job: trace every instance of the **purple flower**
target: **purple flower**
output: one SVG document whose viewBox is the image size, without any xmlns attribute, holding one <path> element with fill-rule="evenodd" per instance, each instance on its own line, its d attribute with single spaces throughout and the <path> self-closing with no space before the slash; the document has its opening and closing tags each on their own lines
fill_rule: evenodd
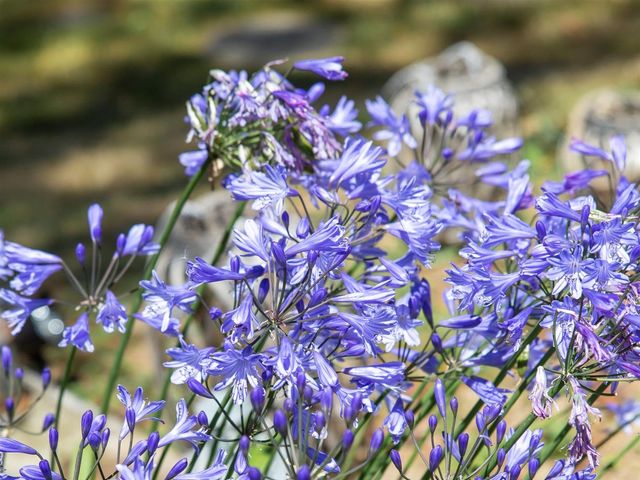
<svg viewBox="0 0 640 480">
<path fill-rule="evenodd" d="M 589 415 L 601 416 L 599 410 L 589 405 L 583 390 L 574 378 L 570 376 L 569 381 L 573 392 L 572 397 L 572 409 L 569 419 L 569 423 L 574 429 L 576 433 L 572 441 L 568 447 L 569 459 L 572 463 L 576 463 L 586 456 L 592 468 L 597 467 L 599 462 L 599 454 L 592 443 L 591 427 L 589 419 Z"/>
<path fill-rule="evenodd" d="M 209 347 L 201 349 L 197 348 L 195 345 L 187 344 L 181 336 L 180 339 L 180 347 L 169 348 L 166 352 L 172 360 L 164 363 L 164 367 L 175 369 L 171 376 L 171 382 L 175 384 L 182 384 L 193 378 L 200 381 L 204 376 L 207 368 L 210 362 L 209 357 L 210 353 L 214 351 L 214 347 Z"/>
<path fill-rule="evenodd" d="M 313 356 L 316 369 L 318 375 L 318 379 L 321 385 L 333 389 L 339 388 L 340 386 L 337 374 L 333 366 L 320 352 L 314 351 Z"/>
<path fill-rule="evenodd" d="M 221 331 L 225 333 L 231 332 L 230 339 L 235 342 L 243 335 L 250 341 L 253 337 L 254 330 L 258 328 L 260 323 L 253 310 L 253 295 L 247 294 L 242 300 L 236 309 L 230 310 L 223 315 L 223 321 Z"/>
<path fill-rule="evenodd" d="M 269 260 L 268 245 L 266 235 L 265 237 L 263 226 L 259 223 L 252 219 L 246 219 L 243 230 L 236 229 L 234 233 L 234 245 L 248 256 L 256 256 L 266 262 L 270 261 Z"/>
<path fill-rule="evenodd" d="M 575 471 L 575 464 L 566 460 L 557 460 L 548 474 L 545 480 L 595 480 L 597 476 L 591 467 L 587 467 L 586 469 L 579 471 Z"/>
<path fill-rule="evenodd" d="M 300 253 L 312 251 L 325 252 L 337 252 L 339 253 L 347 251 L 349 247 L 345 235 L 345 228 L 340 224 L 338 217 L 333 217 L 329 220 L 321 223 L 314 232 L 299 242 L 292 245 L 285 249 L 285 253 L 287 257 L 292 257 Z"/>
<path fill-rule="evenodd" d="M 211 361 L 207 373 L 211 375 L 218 375 L 222 377 L 220 381 L 215 385 L 214 390 L 222 390 L 230 386 L 232 387 L 232 398 L 235 404 L 243 403 L 247 396 L 248 386 L 257 387 L 259 380 L 259 375 L 258 370 L 262 368 L 261 360 L 262 356 L 253 352 L 251 347 L 247 347 L 242 350 L 236 350 L 231 344 L 226 342 L 222 351 L 216 352 L 211 355 Z"/>
<path fill-rule="evenodd" d="M 490 381 L 476 376 L 468 377 L 463 376 L 462 379 L 463 383 L 473 390 L 484 403 L 488 405 L 497 405 L 502 406 L 506 401 L 506 394 L 511 392 L 509 390 L 497 387 Z"/>
<path fill-rule="evenodd" d="M 383 98 L 379 96 L 374 100 L 366 100 L 365 105 L 372 119 L 371 124 L 383 128 L 375 133 L 372 137 L 377 141 L 388 141 L 387 148 L 389 155 L 393 157 L 397 156 L 401 151 L 403 142 L 408 147 L 412 149 L 417 148 L 417 143 L 411 134 L 409 120 L 405 115 L 397 116 Z"/>
<path fill-rule="evenodd" d="M 413 209 L 403 209 L 398 212 L 398 221 L 389 224 L 384 227 L 388 232 L 402 240 L 408 247 L 410 252 L 414 255 L 426 266 L 430 265 L 432 254 L 440 248 L 439 244 L 435 239 L 436 235 L 441 231 L 443 227 L 442 223 L 437 222 L 432 214 L 431 207 L 427 202 L 423 206 Z"/>
<path fill-rule="evenodd" d="M 40 456 L 36 450 L 31 447 L 16 440 L 9 438 L 4 437 L 0 437 L 0 452 L 5 453 L 18 453 L 30 455 L 35 455 Z"/>
<path fill-rule="evenodd" d="M 298 70 L 306 71 L 310 71 L 330 81 L 344 80 L 349 75 L 343 69 L 344 57 L 338 56 L 320 59 L 314 59 L 302 60 L 294 63 L 293 67 Z"/>
<path fill-rule="evenodd" d="M 506 457 L 505 467 L 505 471 L 509 471 L 517 466 L 523 466 L 529 459 L 538 455 L 544 446 L 541 440 L 543 431 L 540 429 L 533 431 L 527 430 L 514 444 L 509 450 Z"/>
<path fill-rule="evenodd" d="M 124 245 L 118 247 L 118 254 L 122 256 L 133 255 L 151 255 L 156 253 L 160 250 L 160 245 L 152 241 L 154 233 L 154 227 L 141 224 L 137 224 L 131 227 L 125 238 Z"/>
<path fill-rule="evenodd" d="M 10 264 L 39 265 L 46 265 L 61 264 L 62 260 L 58 256 L 41 251 L 33 249 L 11 242 L 5 242 L 4 247 L 4 254 L 10 268 L 15 269 Z"/>
<path fill-rule="evenodd" d="M 640 401 L 636 400 L 628 400 L 619 404 L 611 402 L 605 407 L 615 415 L 616 423 L 628 434 L 632 434 L 632 425 L 637 425 L 640 420 Z"/>
<path fill-rule="evenodd" d="M 189 443 L 197 450 L 199 450 L 199 444 L 207 441 L 211 439 L 209 435 L 205 433 L 206 427 L 200 426 L 195 415 L 189 415 L 186 403 L 183 398 L 176 404 L 176 422 L 173 428 L 159 440 L 158 446 L 162 447 L 177 441 L 184 441 Z M 195 429 L 193 427 L 200 427 Z"/>
<path fill-rule="evenodd" d="M 204 470 L 198 472 L 179 474 L 172 480 L 219 480 L 226 477 L 229 467 L 225 465 L 224 461 L 226 454 L 225 450 L 220 449 L 217 454 L 212 465 Z M 249 473 L 246 478 L 248 480 L 255 480 Z"/>
<path fill-rule="evenodd" d="M 61 265 L 35 265 L 17 264 L 15 263 L 11 265 L 16 273 L 19 273 L 11 280 L 10 284 L 11 288 L 26 295 L 33 295 L 41 286 L 44 281 L 54 273 L 61 269 Z"/>
<path fill-rule="evenodd" d="M 65 328 L 62 335 L 62 339 L 59 343 L 59 347 L 65 347 L 69 345 L 72 345 L 80 350 L 93 353 L 94 347 L 91 341 L 89 329 L 88 316 L 86 313 L 82 313 L 74 325 Z"/>
<path fill-rule="evenodd" d="M 116 468 L 119 474 L 119 478 L 122 480 L 152 480 L 154 464 L 152 458 L 147 462 L 143 461 L 138 455 L 133 461 L 133 465 L 127 465 L 125 459 L 125 463 L 116 465 Z"/>
<path fill-rule="evenodd" d="M 540 418 L 548 418 L 551 414 L 551 405 L 556 403 L 548 394 L 547 379 L 547 374 L 542 366 L 537 367 L 535 379 L 533 383 L 533 387 L 528 397 L 532 405 L 533 413 Z"/>
<path fill-rule="evenodd" d="M 457 329 L 466 329 L 473 328 L 477 326 L 482 322 L 482 318 L 477 315 L 466 314 L 443 320 L 438 323 L 438 326 L 446 328 Z"/>
<path fill-rule="evenodd" d="M 443 115 L 451 114 L 451 110 L 453 106 L 453 101 L 451 97 L 435 86 L 429 84 L 426 93 L 416 92 L 416 104 L 420 107 L 419 116 L 422 125 L 433 125 L 442 120 Z"/>
<path fill-rule="evenodd" d="M 382 425 L 386 427 L 393 440 L 394 444 L 398 444 L 408 425 L 406 419 L 405 413 L 401 399 L 398 398 L 389 414 Z"/>
<path fill-rule="evenodd" d="M 590 259 L 583 259 L 583 249 L 577 246 L 573 251 L 563 250 L 559 253 L 557 257 L 551 257 L 547 260 L 551 268 L 545 274 L 547 278 L 555 281 L 552 294 L 557 295 L 568 287 L 570 295 L 575 299 L 579 299 L 582 295 L 582 285 L 587 273 L 587 268 L 594 261 Z"/>
<path fill-rule="evenodd" d="M 43 470 L 41 464 L 44 462 L 49 463 L 45 460 L 42 460 L 38 466 L 25 466 L 19 470 L 21 477 L 8 477 L 8 479 L 16 478 L 16 480 L 63 480 L 63 477 L 56 472 L 50 471 L 50 468 L 44 467 L 47 474 L 43 473 Z"/>
<path fill-rule="evenodd" d="M 353 382 L 360 385 L 379 385 L 388 388 L 395 388 L 405 380 L 406 372 L 406 366 L 399 361 L 375 365 L 355 367 L 349 367 L 344 369 L 344 373 L 352 377 Z"/>
<path fill-rule="evenodd" d="M 16 290 L 26 295 L 30 295 L 34 294 L 48 277 L 62 268 L 62 260 L 57 256 L 37 250 L 32 249 L 10 242 L 4 242 L 4 259 L 2 259 L 2 271 L 9 269 L 18 274 L 11 280 L 11 287 Z"/>
<path fill-rule="evenodd" d="M 179 155 L 179 161 L 185 168 L 185 174 L 188 176 L 192 176 L 198 172 L 206 162 L 208 158 L 208 151 L 201 149 L 193 151 L 185 152 Z"/>
<path fill-rule="evenodd" d="M 352 140 L 348 139 L 345 143 L 343 152 L 332 173 L 329 180 L 332 185 L 338 186 L 362 173 L 370 173 L 378 171 L 383 167 L 386 161 L 383 157 L 383 150 L 372 143 L 364 140 Z"/>
<path fill-rule="evenodd" d="M 211 265 L 200 257 L 196 257 L 194 261 L 190 261 L 187 263 L 186 274 L 190 281 L 197 285 L 205 283 L 210 283 L 230 280 L 237 281 L 247 278 L 247 274 L 236 272 Z"/>
<path fill-rule="evenodd" d="M 141 314 L 136 314 L 135 317 L 145 322 L 164 333 L 170 335 L 178 336 L 179 321 L 173 317 L 173 312 L 176 308 L 185 312 L 191 312 L 191 305 L 197 298 L 196 294 L 183 286 L 168 286 L 160 279 L 154 270 L 152 280 L 148 281 L 141 281 L 140 285 L 145 291 L 142 296 L 147 303 Z"/>
<path fill-rule="evenodd" d="M 52 300 L 46 299 L 32 299 L 21 296 L 10 290 L 6 289 L 0 289 L 0 299 L 6 304 L 0 313 L 0 317 L 7 321 L 8 325 L 11 329 L 12 335 L 15 335 L 21 331 L 26 321 L 34 310 L 43 306 L 52 304 Z"/>
<path fill-rule="evenodd" d="M 594 170 L 588 169 L 566 174 L 562 182 L 558 182 L 548 181 L 543 184 L 543 190 L 555 194 L 561 194 L 587 188 L 592 180 L 599 177 L 607 175 L 607 170 Z"/>
<path fill-rule="evenodd" d="M 581 216 L 580 212 L 575 210 L 569 205 L 561 201 L 557 196 L 552 193 L 548 192 L 537 199 L 536 203 L 536 207 L 539 212 L 545 215 L 563 218 L 577 222 L 581 222 Z"/>
<path fill-rule="evenodd" d="M 357 119 L 358 111 L 353 100 L 349 100 L 346 96 L 341 96 L 332 113 L 330 113 L 329 106 L 325 106 L 320 110 L 320 114 L 324 116 L 327 122 L 327 126 L 330 130 L 338 135 L 345 137 L 351 134 L 356 133 L 361 129 L 362 125 Z"/>
<path fill-rule="evenodd" d="M 227 183 L 225 187 L 232 195 L 237 200 L 253 200 L 252 208 L 256 210 L 262 210 L 267 207 L 274 206 L 277 210 L 281 209 L 285 198 L 299 195 L 297 191 L 289 187 L 287 183 L 287 176 L 284 167 L 280 166 L 272 167 L 266 164 L 264 173 L 257 171 L 248 171 L 243 175 L 237 176 Z"/>
<path fill-rule="evenodd" d="M 622 172 L 626 166 L 626 158 L 627 154 L 625 141 L 623 135 L 618 135 L 611 137 L 609 147 L 610 145 L 611 153 L 607 152 L 602 149 L 586 143 L 577 139 L 572 139 L 570 146 L 570 150 L 585 156 L 594 156 L 610 162 L 615 165 L 618 171 Z"/>
<path fill-rule="evenodd" d="M 498 141 L 492 137 L 487 138 L 482 138 L 480 142 L 474 143 L 464 150 L 458 155 L 458 159 L 465 161 L 485 161 L 493 157 L 500 155 L 505 155 L 513 153 L 520 149 L 524 142 L 519 138 L 510 138 Z"/>
<path fill-rule="evenodd" d="M 99 309 L 96 319 L 97 323 L 101 323 L 105 331 L 111 333 L 117 328 L 121 333 L 125 332 L 128 316 L 125 307 L 120 303 L 115 295 L 109 290 L 106 291 L 104 304 Z"/>
<path fill-rule="evenodd" d="M 484 242 L 482 246 L 489 248 L 507 242 L 514 240 L 523 240 L 536 238 L 537 234 L 533 228 L 514 215 L 509 214 L 496 218 L 491 218 L 488 223 L 484 237 Z"/>
<path fill-rule="evenodd" d="M 165 403 L 164 401 L 159 401 L 149 402 L 144 399 L 144 394 L 141 387 L 136 388 L 133 398 L 126 388 L 119 384 L 117 388 L 118 392 L 117 397 L 124 407 L 134 412 L 134 418 L 132 423 L 136 424 L 144 420 L 158 420 L 148 416 L 160 410 L 164 407 Z M 125 419 L 120 431 L 120 440 L 124 439 L 130 432 L 128 423 Z"/>
</svg>

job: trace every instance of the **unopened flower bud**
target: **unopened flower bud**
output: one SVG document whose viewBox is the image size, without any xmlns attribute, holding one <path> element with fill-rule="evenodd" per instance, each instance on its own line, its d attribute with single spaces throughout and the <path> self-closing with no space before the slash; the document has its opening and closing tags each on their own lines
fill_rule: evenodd
<svg viewBox="0 0 640 480">
<path fill-rule="evenodd" d="M 260 471 L 255 467 L 249 467 L 247 471 L 247 474 L 249 478 L 249 480 L 260 480 L 262 479 L 262 475 Z"/>
<path fill-rule="evenodd" d="M 105 448 L 108 443 L 110 436 L 110 430 L 109 428 L 105 428 L 102 433 L 101 438 L 101 444 L 102 448 Z"/>
<path fill-rule="evenodd" d="M 15 403 L 12 397 L 7 397 L 5 400 L 5 408 L 8 414 L 9 418 L 13 417 L 15 407 Z"/>
<path fill-rule="evenodd" d="M 435 380 L 434 393 L 437 407 L 441 417 L 446 419 L 446 403 L 445 390 L 442 382 L 439 378 Z"/>
<path fill-rule="evenodd" d="M 93 420 L 93 413 L 91 410 L 87 410 L 81 417 L 81 428 L 82 440 L 86 439 L 90 431 Z"/>
<path fill-rule="evenodd" d="M 348 451 L 353 444 L 353 443 L 355 436 L 352 430 L 348 429 L 347 429 L 343 432 L 342 441 L 342 446 L 344 451 Z"/>
<path fill-rule="evenodd" d="M 51 427 L 55 421 L 55 417 L 53 413 L 47 413 L 44 418 L 42 428 L 43 433 L 45 431 Z"/>
<path fill-rule="evenodd" d="M 300 221 L 296 229 L 296 236 L 301 239 L 303 239 L 307 237 L 309 233 L 310 229 L 310 225 L 309 221 L 307 217 L 303 217 Z"/>
<path fill-rule="evenodd" d="M 210 319 L 214 321 L 218 320 L 222 315 L 223 313 L 221 309 L 215 306 L 210 308 L 209 313 Z"/>
<path fill-rule="evenodd" d="M 42 372 L 41 377 L 42 381 L 43 389 L 45 389 L 50 385 L 51 381 L 51 372 L 49 368 L 45 367 Z"/>
<path fill-rule="evenodd" d="M 449 403 L 451 410 L 455 416 L 456 414 L 457 416 L 458 406 L 458 401 L 456 397 L 455 396 L 451 398 Z"/>
<path fill-rule="evenodd" d="M 178 475 L 187 468 L 188 464 L 188 462 L 186 458 L 182 458 L 184 459 L 179 460 L 170 470 L 166 477 L 166 480 L 170 480 L 177 476 Z"/>
<path fill-rule="evenodd" d="M 116 251 L 118 255 L 122 255 L 123 252 L 126 245 L 126 238 L 125 234 L 121 233 L 120 233 L 117 238 L 116 243 Z"/>
<path fill-rule="evenodd" d="M 274 419 L 273 421 L 274 429 L 283 436 L 287 435 L 286 434 L 287 428 L 287 420 L 286 416 L 282 410 L 277 410 L 274 414 Z"/>
<path fill-rule="evenodd" d="M 458 448 L 460 453 L 460 457 L 464 457 L 468 444 L 469 438 L 469 434 L 465 432 L 463 432 L 458 438 L 457 442 L 458 444 Z"/>
<path fill-rule="evenodd" d="M 415 416 L 413 411 L 411 410 L 406 410 L 404 414 L 406 423 L 409 427 L 413 427 L 415 419 Z"/>
<path fill-rule="evenodd" d="M 39 468 L 42 475 L 45 480 L 50 480 L 53 478 L 52 475 L 52 471 L 49 462 L 44 459 L 39 462 Z"/>
<path fill-rule="evenodd" d="M 10 372 L 11 367 L 12 363 L 12 353 L 9 347 L 3 345 L 1 354 L 2 360 L 2 366 L 5 373 L 5 374 L 9 374 Z"/>
<path fill-rule="evenodd" d="M 248 436 L 244 435 L 243 434 L 240 438 L 239 443 L 239 447 L 242 452 L 246 455 L 249 449 L 250 445 L 250 440 Z"/>
<path fill-rule="evenodd" d="M 265 400 L 265 391 L 262 386 L 258 386 L 250 392 L 250 400 L 252 404 L 254 411 L 259 415 L 262 411 L 264 406 Z"/>
<path fill-rule="evenodd" d="M 392 462 L 399 472 L 402 473 L 402 463 L 400 455 L 398 451 L 394 449 L 393 448 L 390 452 L 389 456 Z"/>
<path fill-rule="evenodd" d="M 298 468 L 296 476 L 297 480 L 309 480 L 311 479 L 311 475 L 310 468 L 305 463 Z"/>
<path fill-rule="evenodd" d="M 496 430 L 496 436 L 497 444 L 500 444 L 502 441 L 506 432 L 507 426 L 507 424 L 505 420 L 501 420 L 498 424 Z"/>
<path fill-rule="evenodd" d="M 203 411 L 200 411 L 198 414 L 197 418 L 198 422 L 201 426 L 208 426 L 209 422 L 207 414 Z"/>
<path fill-rule="evenodd" d="M 436 445 L 431 451 L 429 457 L 429 468 L 431 472 L 435 472 L 439 464 L 442 459 L 443 453 L 442 447 L 440 445 Z"/>
<path fill-rule="evenodd" d="M 371 438 L 369 449 L 370 452 L 373 453 L 379 450 L 381 446 L 384 439 L 384 432 L 382 428 L 378 428 L 373 434 Z"/>
<path fill-rule="evenodd" d="M 149 436 L 147 442 L 147 450 L 150 456 L 153 455 L 158 447 L 160 437 L 158 432 L 152 432 Z"/>
<path fill-rule="evenodd" d="M 127 407 L 125 411 L 125 419 L 130 432 L 133 432 L 135 428 L 136 422 L 136 412 L 133 408 L 129 407 Z"/>
<path fill-rule="evenodd" d="M 270 282 L 268 278 L 263 278 L 260 283 L 259 285 L 257 298 L 259 303 L 263 303 L 265 300 L 269 292 L 270 288 Z"/>
<path fill-rule="evenodd" d="M 540 461 L 536 458 L 531 458 L 528 463 L 529 478 L 534 478 L 537 473 L 538 470 L 540 465 Z"/>
<path fill-rule="evenodd" d="M 198 381 L 194 378 L 191 378 L 186 382 L 188 387 L 191 391 L 197 395 L 202 397 L 211 399 L 213 396 L 203 384 Z"/>
<path fill-rule="evenodd" d="M 428 420 L 428 424 L 430 431 L 432 434 L 434 433 L 437 426 L 438 420 L 436 416 L 432 414 L 432 415 L 429 416 Z"/>
<path fill-rule="evenodd" d="M 86 250 L 85 246 L 81 243 L 77 243 L 75 250 L 75 255 L 78 262 L 82 265 L 85 263 L 86 257 Z"/>
<path fill-rule="evenodd" d="M 51 427 L 53 428 L 50 428 L 48 433 L 49 439 L 49 444 L 51 451 L 55 452 L 57 448 L 59 439 L 59 435 L 57 430 L 55 427 Z"/>
</svg>

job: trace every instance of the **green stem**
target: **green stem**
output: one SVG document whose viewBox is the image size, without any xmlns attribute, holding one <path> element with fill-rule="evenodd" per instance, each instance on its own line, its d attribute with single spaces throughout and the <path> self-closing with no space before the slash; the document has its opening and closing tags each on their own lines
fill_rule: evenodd
<svg viewBox="0 0 640 480">
<path fill-rule="evenodd" d="M 522 343 L 516 353 L 514 353 L 501 369 L 492 382 L 497 388 L 507 375 L 509 371 L 515 364 L 521 355 L 528 346 L 538 335 L 541 329 L 540 325 L 536 325 Z M 478 400 L 458 426 L 455 433 L 454 438 L 461 434 L 473 420 L 484 404 L 483 400 Z"/>
<path fill-rule="evenodd" d="M 132 314 L 137 312 L 142 304 L 142 291 L 139 289 L 132 305 L 124 334 L 123 334 L 111 368 L 102 399 L 101 408 L 101 413 L 107 413 L 122 364 L 124 354 L 131 337 L 135 323 L 135 319 Z M 143 279 L 147 280 L 151 278 L 152 272 L 156 265 L 161 252 L 167 242 L 180 215 L 184 206 L 208 168 L 210 161 L 207 161 L 195 175 L 193 175 L 176 203 L 171 215 L 159 239 L 160 250 L 150 258 L 144 273 Z"/>
<path fill-rule="evenodd" d="M 64 370 L 62 379 L 59 388 L 58 398 L 57 400 L 55 413 L 54 426 L 57 430 L 59 424 L 59 420 L 61 415 L 62 403 L 64 394 L 68 384 L 71 374 L 72 365 L 76 354 L 77 350 L 76 348 L 72 346 L 67 357 Z"/>
<path fill-rule="evenodd" d="M 616 467 L 617 463 L 628 453 L 637 446 L 640 441 L 640 436 L 636 435 L 634 439 L 630 442 L 613 458 L 603 467 L 602 466 L 601 471 L 603 478 L 605 474 L 611 470 Z"/>
<path fill-rule="evenodd" d="M 509 437 L 502 446 L 506 452 L 510 450 L 510 449 L 524 433 L 528 430 L 531 425 L 538 417 L 531 412 L 519 425 L 511 437 Z M 560 392 L 564 385 L 563 381 L 559 381 L 549 392 L 549 396 L 552 398 Z M 497 463 L 497 458 L 494 456 L 487 465 L 485 472 L 491 472 L 495 467 Z M 474 458 L 471 458 L 467 464 L 472 465 Z"/>
<path fill-rule="evenodd" d="M 54 422 L 53 426 L 57 429 L 59 424 L 59 420 L 61 415 L 63 397 L 69 382 L 72 368 L 77 349 L 73 345 L 68 354 L 66 361 L 62 379 L 59 387 L 59 391 L 56 406 Z M 50 459 L 51 468 L 55 470 L 56 466 L 54 462 L 54 452 L 51 452 L 51 461 Z"/>
<path fill-rule="evenodd" d="M 242 214 L 247 203 L 243 201 L 238 204 L 233 216 L 229 221 L 226 227 L 221 240 L 217 247 L 215 252 L 210 262 L 211 266 L 217 264 L 223 255 L 229 240 L 235 224 Z M 198 300 L 196 300 L 192 306 L 192 313 L 186 319 L 182 331 L 183 336 L 186 336 L 189 327 L 195 317 L 195 312 L 200 303 L 200 298 L 203 294 L 207 285 L 203 284 L 197 290 Z M 167 372 L 161 390 L 159 399 L 166 400 L 168 394 L 168 390 L 171 383 L 171 372 Z M 160 422 L 153 422 L 152 431 L 157 431 Z M 163 409 L 157 415 L 158 419 L 162 417 Z M 179 341 L 175 347 L 180 347 Z"/>
<path fill-rule="evenodd" d="M 602 440 L 594 447 L 598 450 L 607 443 L 614 437 L 628 426 L 629 426 L 633 423 L 640 418 L 640 413 L 629 420 L 619 425 L 616 429 L 609 433 L 607 437 Z"/>
<path fill-rule="evenodd" d="M 417 448 L 414 449 L 411 456 L 403 468 L 406 473 L 418 457 L 419 454 L 418 449 L 421 449 L 428 438 L 430 438 L 430 431 L 427 429 L 422 437 L 417 442 Z M 456 379 L 446 390 L 448 396 L 450 396 L 456 389 L 460 381 Z M 435 398 L 432 394 L 430 397 L 431 400 L 429 408 L 425 408 L 424 412 L 428 414 L 435 404 Z M 416 420 L 416 425 L 418 422 Z"/>
</svg>

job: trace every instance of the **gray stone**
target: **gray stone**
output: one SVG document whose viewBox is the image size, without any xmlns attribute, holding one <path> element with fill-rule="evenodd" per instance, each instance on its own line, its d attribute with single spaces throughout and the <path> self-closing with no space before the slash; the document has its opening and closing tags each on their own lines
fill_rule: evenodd
<svg viewBox="0 0 640 480">
<path fill-rule="evenodd" d="M 569 172 L 578 170 L 585 167 L 610 169 L 610 165 L 597 158 L 585 158 L 580 155 L 569 151 L 569 145 L 572 138 L 576 138 L 610 152 L 609 141 L 612 136 L 618 134 L 624 135 L 627 146 L 627 165 L 624 173 L 632 181 L 640 180 L 640 91 L 622 91 L 610 89 L 599 89 L 586 94 L 576 103 L 569 116 L 566 134 L 558 150 L 558 162 L 563 166 L 563 170 Z M 609 188 L 607 181 L 603 178 L 593 183 L 598 190 Z"/>
</svg>

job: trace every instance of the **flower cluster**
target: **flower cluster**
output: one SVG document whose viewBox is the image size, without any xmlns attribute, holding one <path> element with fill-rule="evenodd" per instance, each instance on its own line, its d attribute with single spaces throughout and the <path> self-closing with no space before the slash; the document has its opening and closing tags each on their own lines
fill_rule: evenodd
<svg viewBox="0 0 640 480">
<path fill-rule="evenodd" d="M 154 227 L 141 224 L 133 225 L 127 234 L 122 233 L 117 237 L 115 250 L 106 267 L 102 269 L 102 227 L 103 209 L 95 203 L 88 210 L 88 219 L 91 248 L 91 253 L 87 254 L 87 247 L 82 242 L 75 247 L 75 258 L 83 275 L 78 277 L 62 258 L 53 254 L 33 249 L 5 240 L 0 230 L 0 281 L 8 282 L 8 286 L 0 288 L 0 297 L 2 308 L 0 315 L 7 323 L 14 335 L 20 332 L 30 316 L 40 308 L 55 303 L 55 299 L 43 298 L 42 287 L 47 279 L 58 272 L 64 271 L 71 287 L 79 294 L 77 299 L 64 302 L 75 304 L 80 313 L 74 324 L 66 327 L 62 333 L 59 345 L 64 348 L 69 345 L 91 353 L 94 349 L 89 330 L 89 318 L 93 317 L 107 332 L 119 331 L 124 332 L 128 317 L 125 309 L 112 290 L 129 269 L 136 258 L 157 253 L 160 246 L 153 241 Z"/>
<path fill-rule="evenodd" d="M 165 401 L 147 402 L 140 388 L 133 395 L 120 386 L 118 396 L 125 409 L 114 473 L 103 472 L 101 460 L 110 437 L 103 415 L 84 414 L 79 452 L 91 447 L 102 479 L 144 480 L 158 477 L 165 455 L 156 453 L 179 439 L 194 445 L 194 457 L 176 462 L 166 479 L 231 478 L 378 478 L 391 463 L 405 479 L 418 458 L 423 478 L 511 480 L 522 478 L 594 480 L 600 457 L 592 438 L 592 420 L 600 416 L 596 398 L 639 376 L 640 283 L 636 266 L 640 257 L 640 190 L 621 174 L 627 158 L 623 138 L 614 136 L 609 151 L 575 140 L 572 150 L 601 160 L 607 168 L 570 172 L 560 182 L 547 181 L 538 195 L 528 173 L 529 161 L 509 162 L 523 143 L 519 138 L 497 139 L 490 134 L 491 115 L 482 109 L 456 117 L 452 98 L 435 87 L 417 93 L 410 111 L 399 115 L 381 97 L 365 102 L 370 121 L 360 122 L 354 102 L 343 96 L 334 107 L 316 107 L 325 88 L 321 82 L 301 90 L 290 81 L 292 71 L 308 71 L 330 81 L 346 79 L 341 57 L 296 62 L 286 75 L 277 71 L 284 62 L 272 62 L 256 73 L 212 71 L 210 82 L 187 102 L 188 140 L 197 147 L 179 158 L 194 183 L 209 166 L 226 169 L 222 185 L 239 205 L 251 204 L 242 224 L 229 227 L 228 263 L 222 265 L 196 257 L 187 263 L 187 284 L 171 286 L 154 272 L 139 284 L 144 306 L 134 317 L 177 341 L 164 364 L 174 385 L 185 385 L 202 405 L 210 405 L 217 413 L 188 415 L 186 401 L 178 401 L 176 425 L 163 436 L 154 431 L 135 444 L 132 438 L 139 422 L 160 414 Z M 0 240 L 0 276 L 11 287 L 0 290 L 0 298 L 12 306 L 2 314 L 17 332 L 34 309 L 51 301 L 31 298 L 51 274 L 63 269 L 81 294 L 79 321 L 65 330 L 61 344 L 91 351 L 88 323 L 91 316 L 106 329 L 129 332 L 133 325 L 112 289 L 137 256 L 157 253 L 151 228 L 140 225 L 118 238 L 116 250 L 104 273 L 99 266 L 102 210 L 94 205 L 88 210 L 93 260 L 87 270 L 83 245 L 75 251 L 86 277 L 81 283 L 59 257 Z M 184 329 L 180 315 L 206 303 L 202 287 L 211 283 L 227 289 L 233 305 L 226 312 L 209 305 L 205 312 L 223 341 L 207 345 Z M 428 270 L 450 231 L 460 239 L 459 259 L 448 268 L 443 306 L 434 309 Z M 49 429 L 53 466 L 31 447 L 8 439 L 0 442 L 0 452 L 30 454 L 40 458 L 39 464 L 21 469 L 19 478 L 67 478 L 56 453 L 57 430 Z M 551 417 L 561 401 L 571 405 L 565 430 L 545 446 L 533 422 Z M 508 428 L 508 414 L 522 395 L 528 395 L 532 413 L 515 428 Z M 637 419 L 637 404 L 609 407 L 618 415 L 621 431 Z M 572 432 L 565 457 L 543 472 L 545 462 Z M 464 409 L 458 399 L 464 390 L 476 403 Z M 202 459 L 206 444 L 209 457 L 201 473 L 191 472 Z M 513 392 L 501 384 L 510 375 L 519 381 Z M 614 188 L 604 192 L 596 183 L 607 176 Z M 479 198 L 477 185 L 485 185 L 490 197 Z M 228 445 L 229 456 L 216 448 L 221 441 Z M 355 443 L 367 432 L 365 447 Z"/>
<path fill-rule="evenodd" d="M 37 458 L 36 463 L 22 467 L 19 472 L 19 477 L 4 475 L 2 479 L 13 480 L 38 480 L 49 479 L 61 480 L 77 478 L 82 471 L 99 471 L 103 478 L 111 478 L 117 475 L 124 480 L 146 480 L 157 474 L 156 467 L 156 457 L 168 446 L 176 442 L 187 442 L 197 451 L 202 443 L 212 439 L 207 433 L 208 421 L 206 414 L 189 415 L 185 400 L 180 400 L 176 407 L 176 420 L 174 426 L 162 436 L 156 430 L 140 441 L 134 443 L 133 436 L 138 424 L 146 420 L 158 420 L 149 416 L 164 407 L 165 401 L 148 402 L 144 397 L 143 391 L 139 387 L 132 396 L 126 388 L 118 386 L 118 397 L 124 408 L 124 421 L 117 438 L 117 457 L 115 471 L 110 474 L 102 468 L 102 459 L 111 439 L 111 432 L 107 426 L 107 418 L 104 414 L 96 415 L 89 409 L 80 417 L 80 439 L 77 456 L 78 460 L 71 471 L 65 470 L 58 455 L 59 433 L 55 427 L 48 428 L 48 438 L 52 461 L 47 460 L 39 451 L 21 442 L 8 438 L 0 438 L 0 453 L 30 455 Z M 221 450 L 212 465 L 208 468 L 199 472 L 192 472 L 186 458 L 179 460 L 164 478 L 180 480 L 212 480 L 224 478 L 228 469 L 223 463 L 225 452 Z M 82 470 L 85 458 L 90 458 L 90 470 Z M 82 456 L 85 449 L 92 451 L 94 455 Z"/>
</svg>

